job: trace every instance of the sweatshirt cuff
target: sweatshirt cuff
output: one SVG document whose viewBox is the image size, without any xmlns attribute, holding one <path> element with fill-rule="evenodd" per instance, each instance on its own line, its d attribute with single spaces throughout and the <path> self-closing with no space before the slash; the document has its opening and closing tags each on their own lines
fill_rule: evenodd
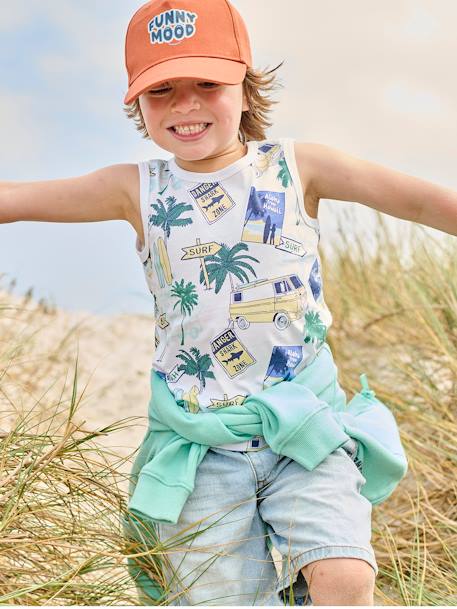
<svg viewBox="0 0 457 609">
<path fill-rule="evenodd" d="M 137 484 L 128 504 L 128 509 L 140 518 L 147 518 L 171 524 L 176 524 L 183 507 L 193 489 L 182 486 L 169 486 L 162 481 L 148 474 L 141 474 L 140 472 Z"/>
<path fill-rule="evenodd" d="M 332 412 L 328 406 L 325 406 L 308 419 L 297 431 L 278 447 L 278 453 L 285 454 L 298 462 L 304 467 L 310 471 L 322 462 L 328 455 L 351 438 L 344 430 L 341 424 L 335 420 Z"/>
</svg>

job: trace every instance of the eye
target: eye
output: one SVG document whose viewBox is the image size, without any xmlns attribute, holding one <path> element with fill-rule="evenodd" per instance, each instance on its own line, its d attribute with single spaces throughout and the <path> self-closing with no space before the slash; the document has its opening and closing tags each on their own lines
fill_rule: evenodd
<svg viewBox="0 0 457 609">
<path fill-rule="evenodd" d="M 149 94 L 154 95 L 160 94 L 164 92 L 165 92 L 170 89 L 169 87 L 165 87 L 163 88 L 151 90 L 148 91 Z"/>
<path fill-rule="evenodd" d="M 148 91 L 149 94 L 154 96 L 163 94 L 170 90 L 172 88 L 170 87 L 163 87 L 156 89 L 152 89 Z M 210 89 L 215 88 L 220 86 L 220 84 L 215 82 L 207 81 L 198 83 L 202 88 L 206 89 Z"/>
</svg>

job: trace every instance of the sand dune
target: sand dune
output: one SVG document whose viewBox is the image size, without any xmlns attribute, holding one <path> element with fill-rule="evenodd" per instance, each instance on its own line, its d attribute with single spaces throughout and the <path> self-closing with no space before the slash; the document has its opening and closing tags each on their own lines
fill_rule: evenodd
<svg viewBox="0 0 457 609">
<path fill-rule="evenodd" d="M 78 396 L 83 395 L 74 418 L 75 423 L 83 424 L 84 429 L 96 430 L 127 417 L 141 417 L 130 428 L 99 437 L 97 442 L 116 451 L 121 456 L 126 456 L 138 447 L 146 430 L 149 395 L 149 371 L 153 352 L 154 326 L 153 316 L 137 315 L 97 316 L 86 312 L 48 311 L 31 299 L 27 302 L 22 298 L 0 291 L 0 367 L 7 369 L 0 386 L 0 428 L 9 430 L 17 417 L 32 409 L 43 417 L 54 411 L 65 385 L 64 396 L 68 399 L 59 407 L 60 413 L 56 420 L 64 421 L 68 411 L 76 359 L 79 345 L 78 370 Z M 120 471 L 129 471 L 129 466 L 123 465 Z M 44 422 L 38 429 L 47 428 Z"/>
</svg>

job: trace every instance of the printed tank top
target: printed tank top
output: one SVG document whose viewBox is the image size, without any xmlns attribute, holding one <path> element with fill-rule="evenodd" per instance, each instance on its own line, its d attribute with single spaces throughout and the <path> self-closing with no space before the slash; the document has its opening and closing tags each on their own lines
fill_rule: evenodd
<svg viewBox="0 0 457 609">
<path fill-rule="evenodd" d="M 156 159 L 139 163 L 141 211 L 146 244 L 140 251 L 137 238 L 136 249 L 144 268 L 148 288 L 154 297 L 155 341 L 152 368 L 164 379 L 177 402 L 189 412 L 196 413 L 243 403 L 246 397 L 282 380 L 290 380 L 312 361 L 325 340 L 332 316 L 324 301 L 319 252 L 319 221 L 306 214 L 292 138 L 282 138 L 277 140 L 249 141 L 247 154 L 223 169 L 209 173 L 195 173 L 180 168 L 173 158 L 169 160 Z"/>
</svg>

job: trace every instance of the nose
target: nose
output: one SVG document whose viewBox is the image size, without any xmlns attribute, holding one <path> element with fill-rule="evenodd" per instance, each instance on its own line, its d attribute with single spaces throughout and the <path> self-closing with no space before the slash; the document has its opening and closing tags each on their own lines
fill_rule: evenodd
<svg viewBox="0 0 457 609">
<path fill-rule="evenodd" d="M 198 95 L 191 88 L 185 89 L 178 90 L 175 91 L 174 98 L 172 104 L 172 108 L 173 112 L 177 112 L 181 113 L 186 114 L 195 109 L 200 109 L 200 103 L 198 99 Z"/>
</svg>

